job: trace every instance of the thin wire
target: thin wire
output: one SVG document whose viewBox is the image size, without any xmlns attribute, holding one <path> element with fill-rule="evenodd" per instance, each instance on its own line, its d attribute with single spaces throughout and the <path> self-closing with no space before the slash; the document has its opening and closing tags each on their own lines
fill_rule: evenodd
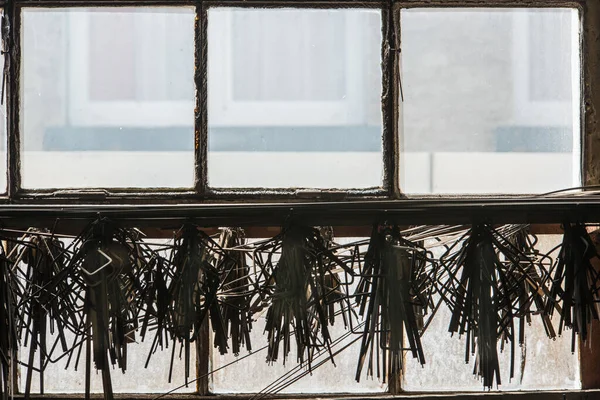
<svg viewBox="0 0 600 400">
<path fill-rule="evenodd" d="M 533 196 L 534 197 L 541 197 L 550 196 L 555 194 L 559 194 L 578 190 L 582 193 L 583 193 L 594 190 L 600 190 L 600 185 L 581 185 L 583 186 L 578 186 L 561 189 L 544 193 Z"/>
<path fill-rule="evenodd" d="M 214 373 L 219 371 L 244 359 L 259 352 L 268 348 L 268 345 L 263 347 L 244 356 L 237 358 L 233 361 L 229 363 L 211 371 L 203 375 L 199 376 L 192 380 L 158 396 L 152 399 L 157 400 L 170 394 L 178 390 L 188 386 L 188 385 L 213 374 Z"/>
<path fill-rule="evenodd" d="M 362 338 L 362 335 L 358 335 L 356 338 L 337 351 L 331 354 L 331 357 L 326 358 L 315 365 L 311 365 L 310 369 L 301 373 L 300 376 L 291 377 L 288 381 L 284 380 L 290 375 L 293 375 L 302 369 L 303 365 L 299 364 L 264 388 L 250 399 L 253 400 L 263 398 L 269 395 L 278 393 L 305 376 L 311 373 L 322 365 L 330 360 L 334 356 L 338 354 Z M 352 331 L 347 331 L 335 340 L 330 347 L 332 348 L 340 344 L 349 337 L 354 334 Z M 329 354 L 329 349 L 320 349 L 314 357 L 314 360 Z M 364 327 L 365 323 L 363 322 L 354 327 L 357 329 Z M 272 391 L 269 389 L 275 387 Z M 283 380 L 280 384 L 279 382 Z"/>
</svg>

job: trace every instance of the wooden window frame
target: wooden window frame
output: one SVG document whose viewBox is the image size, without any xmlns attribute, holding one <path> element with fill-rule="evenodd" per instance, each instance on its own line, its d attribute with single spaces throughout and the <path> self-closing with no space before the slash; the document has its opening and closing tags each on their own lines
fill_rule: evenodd
<svg viewBox="0 0 600 400">
<path fill-rule="evenodd" d="M 194 110 L 195 178 L 193 188 L 118 188 L 102 187 L 78 189 L 73 188 L 47 189 L 26 189 L 21 186 L 21 129 L 19 122 L 20 89 L 18 79 L 15 79 L 16 87 L 7 91 L 14 106 L 8 105 L 14 112 L 14 120 L 9 115 L 10 156 L 8 160 L 8 186 L 7 195 L 0 199 L 7 202 L 17 201 L 40 202 L 71 201 L 93 204 L 99 201 L 120 204 L 127 201 L 151 202 L 164 204 L 185 202 L 192 203 L 208 201 L 221 201 L 276 200 L 280 199 L 305 201 L 310 200 L 345 198 L 360 199 L 368 198 L 387 199 L 395 197 L 390 183 L 394 182 L 392 152 L 396 146 L 392 143 L 393 135 L 385 110 L 391 110 L 392 96 L 386 95 L 382 104 L 384 108 L 382 146 L 383 179 L 381 185 L 367 188 L 323 190 L 308 188 L 275 188 L 267 190 L 261 188 L 239 189 L 226 189 L 210 188 L 208 184 L 208 96 L 207 92 L 208 46 L 208 9 L 220 7 L 251 8 L 259 7 L 331 9 L 348 8 L 369 8 L 382 10 L 382 31 L 386 32 L 386 3 L 372 0 L 358 4 L 347 1 L 326 1 L 321 3 L 281 1 L 264 4 L 255 2 L 231 3 L 216 1 L 200 2 L 196 0 L 156 0 L 69 1 L 65 2 L 61 0 L 45 2 L 25 0 L 3 0 L 0 4 L 11 4 L 16 14 L 6 13 L 10 20 L 18 20 L 18 24 L 11 24 L 11 49 L 9 53 L 9 76 L 19 76 L 20 54 L 20 16 L 22 8 L 74 7 L 81 8 L 99 7 L 166 6 L 171 7 L 196 6 L 195 41 L 195 69 L 196 105 Z M 382 50 L 387 46 L 384 39 L 381 43 L 384 71 L 390 63 L 386 61 L 390 53 Z M 108 118 L 107 125 L 126 125 L 126 121 Z M 84 111 L 89 114 L 95 107 L 87 107 L 84 100 Z M 111 109 L 105 104 L 97 104 L 105 111 Z M 82 100 L 80 95 L 70 94 L 77 100 Z M 343 107 L 356 107 L 351 101 Z M 81 121 L 85 125 L 87 118 L 84 114 Z M 317 109 L 313 107 L 305 111 L 308 113 Z M 340 109 L 340 103 L 332 108 Z"/>
<path fill-rule="evenodd" d="M 533 196 L 472 196 L 456 198 L 433 196 L 406 199 L 400 192 L 398 174 L 399 165 L 398 134 L 400 130 L 398 97 L 400 90 L 398 15 L 402 8 L 448 7 L 575 7 L 579 9 L 582 23 L 581 64 L 581 166 L 584 186 L 600 185 L 600 65 L 600 2 L 593 0 L 366 0 L 359 2 L 352 0 L 187 0 L 0 0 L 4 13 L 3 37 L 6 54 L 6 83 L 8 178 L 7 194 L 0 197 L 0 218 L 5 227 L 55 226 L 60 219 L 62 230 L 75 230 L 100 215 L 136 225 L 151 232 L 169 229 L 184 221 L 195 220 L 205 226 L 279 226 L 284 221 L 294 217 L 308 225 L 367 226 L 375 221 L 388 220 L 400 221 L 404 224 L 466 224 L 480 222 L 506 223 L 511 222 L 560 223 L 566 220 L 600 222 L 600 201 L 592 196 L 537 197 Z M 382 92 L 384 180 L 382 188 L 355 191 L 301 190 L 292 189 L 244 191 L 209 189 L 206 179 L 207 131 L 206 59 L 207 53 L 207 8 L 226 7 L 375 8 L 382 10 Z M 198 92 L 195 114 L 195 138 L 196 180 L 194 189 L 162 191 L 149 189 L 23 190 L 21 184 L 20 72 L 22 63 L 20 43 L 21 9 L 32 7 L 93 7 L 99 6 L 191 6 L 196 7 L 195 48 L 196 64 L 195 81 Z M 581 350 L 581 372 L 583 389 L 600 389 L 600 375 L 595 367 L 600 361 L 600 325 L 589 347 Z M 577 398 L 600 398 L 599 391 L 554 392 L 502 394 L 502 398 L 550 399 Z M 209 341 L 200 341 L 198 369 L 200 375 L 208 371 Z M 441 399 L 478 398 L 479 393 L 461 395 L 442 394 L 420 397 Z M 198 395 L 208 394 L 208 378 L 198 382 Z M 332 395 L 319 397 L 352 398 L 357 396 Z M 250 397 L 220 395 L 220 399 Z M 377 398 L 382 396 L 360 396 L 360 398 Z M 402 390 L 398 386 L 393 392 L 397 394 Z"/>
<path fill-rule="evenodd" d="M 399 98 L 401 91 L 399 64 L 400 54 L 399 14 L 401 9 L 413 8 L 484 7 L 515 7 L 519 8 L 570 7 L 579 9 L 582 23 L 580 116 L 582 181 L 586 186 L 594 182 L 600 173 L 588 159 L 597 153 L 595 147 L 600 147 L 594 139 L 596 120 L 593 110 L 599 109 L 594 72 L 598 67 L 593 58 L 598 46 L 594 41 L 583 38 L 592 36 L 596 28 L 595 19 L 589 11 L 592 0 L 414 0 L 369 0 L 358 3 L 353 0 L 298 0 L 254 0 L 242 2 L 232 0 L 91 0 L 87 2 L 80 0 L 0 0 L 0 6 L 9 6 L 13 11 L 6 11 L 6 19 L 10 21 L 7 75 L 8 153 L 8 186 L 6 195 L 0 197 L 0 203 L 27 202 L 37 203 L 73 201 L 92 204 L 100 202 L 120 204 L 126 201 L 167 204 L 185 202 L 189 203 L 243 201 L 327 201 L 343 199 L 354 200 L 372 199 L 385 200 L 406 198 L 400 189 L 399 174 L 401 163 L 399 151 L 402 126 L 399 115 L 401 106 Z M 19 75 L 21 59 L 20 38 L 20 14 L 23 7 L 95 7 L 144 6 L 192 6 L 196 8 L 197 21 L 195 29 L 195 81 L 197 93 L 194 132 L 195 181 L 191 189 L 118 188 L 50 189 L 24 189 L 21 185 L 21 161 L 20 88 Z M 207 58 L 208 52 L 207 37 L 208 15 L 207 10 L 212 7 L 232 7 L 359 8 L 374 8 L 382 11 L 382 91 L 381 102 L 383 122 L 382 134 L 383 178 L 381 186 L 363 189 L 339 189 L 279 188 L 266 190 L 261 188 L 239 189 L 222 189 L 208 187 L 208 132 Z M 436 195 L 411 196 L 411 198 L 440 198 Z M 495 198 L 499 196 L 475 195 L 468 198 Z"/>
</svg>

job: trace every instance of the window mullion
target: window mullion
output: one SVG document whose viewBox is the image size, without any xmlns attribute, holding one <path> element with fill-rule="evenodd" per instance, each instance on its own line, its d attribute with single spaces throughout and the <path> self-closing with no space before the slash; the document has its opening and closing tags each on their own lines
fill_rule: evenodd
<svg viewBox="0 0 600 400">
<path fill-rule="evenodd" d="M 5 44 L 5 51 L 8 51 L 6 62 L 4 79 L 5 79 L 4 87 L 6 91 L 5 96 L 7 115 L 7 150 L 8 174 L 7 189 L 9 197 L 13 197 L 19 192 L 21 184 L 20 133 L 19 107 L 20 99 L 19 79 L 20 69 L 20 61 L 21 49 L 20 47 L 21 9 L 12 2 L 6 5 L 4 21 L 2 28 Z M 5 32 L 5 24 L 8 23 L 8 28 Z"/>
<path fill-rule="evenodd" d="M 600 134 L 597 110 L 600 110 L 600 65 L 597 60 L 600 56 L 600 44 L 597 39 L 600 31 L 600 2 L 587 1 L 583 7 L 583 19 L 582 72 L 583 78 L 582 93 L 583 97 L 582 102 L 583 129 L 582 166 L 583 184 L 592 186 L 600 184 L 600 165 L 597 160 L 600 153 Z M 582 389 L 600 389 L 600 377 L 597 366 L 600 361 L 600 337 L 598 333 L 599 323 L 594 320 L 592 330 L 593 334 L 586 344 L 580 342 L 580 373 Z"/>
<path fill-rule="evenodd" d="M 211 369 L 211 357 L 210 332 L 208 318 L 205 318 L 200 328 L 198 338 L 196 342 L 196 360 L 197 364 L 196 367 L 196 389 L 198 394 L 204 396 L 210 394 L 210 385 L 211 377 L 210 373 Z"/>
<path fill-rule="evenodd" d="M 597 110 L 600 110 L 600 65 L 597 60 L 600 56 L 600 45 L 597 40 L 600 30 L 600 5 L 596 2 L 587 2 L 584 7 L 584 11 L 582 16 L 583 22 L 582 46 L 583 86 L 582 94 L 583 136 L 582 172 L 584 185 L 600 185 L 600 165 L 597 158 L 600 153 L 600 134 Z"/>
<path fill-rule="evenodd" d="M 398 76 L 397 59 L 398 49 L 396 48 L 397 40 L 394 3 L 390 0 L 389 7 L 382 9 L 382 105 L 383 127 L 383 147 L 384 169 L 383 186 L 393 198 L 399 194 L 398 165 L 399 161 L 398 156 L 398 128 L 399 124 L 398 101 L 398 85 L 399 81 Z"/>
<path fill-rule="evenodd" d="M 196 8 L 195 35 L 195 74 L 194 78 L 196 89 L 195 125 L 194 134 L 195 174 L 195 189 L 197 193 L 203 195 L 207 187 L 207 157 L 208 153 L 207 126 L 207 55 L 208 51 L 207 22 L 208 13 L 205 5 L 200 2 Z M 210 335 L 209 323 L 206 319 L 200 328 L 196 351 L 196 375 L 197 379 L 196 386 L 197 393 L 204 396 L 209 394 L 210 388 L 210 378 L 209 373 L 211 364 Z"/>
<path fill-rule="evenodd" d="M 400 125 L 399 110 L 400 103 L 399 76 L 400 71 L 399 64 L 400 45 L 399 36 L 399 19 L 400 7 L 395 5 L 393 1 L 390 1 L 388 7 L 382 10 L 382 96 L 384 167 L 384 188 L 388 190 L 391 197 L 398 197 L 400 193 L 398 176 L 399 168 L 399 129 Z M 389 370 L 387 378 L 389 394 L 396 395 L 402 393 L 402 370 Z M 400 364 L 404 367 L 404 361 Z"/>
<path fill-rule="evenodd" d="M 207 10 L 205 5 L 201 4 L 196 7 L 195 40 L 195 73 L 196 97 L 194 142 L 195 156 L 195 189 L 197 193 L 204 194 L 207 187 L 207 157 L 208 153 L 207 126 L 207 50 L 208 46 L 207 37 Z"/>
</svg>

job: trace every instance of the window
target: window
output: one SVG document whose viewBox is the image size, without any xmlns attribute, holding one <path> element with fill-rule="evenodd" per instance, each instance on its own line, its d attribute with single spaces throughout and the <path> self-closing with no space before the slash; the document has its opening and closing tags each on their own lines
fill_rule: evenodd
<svg viewBox="0 0 600 400">
<path fill-rule="evenodd" d="M 194 52 L 194 9 L 183 8 L 167 8 L 23 9 L 22 54 L 27 61 L 22 64 L 22 167 L 22 185 L 29 189 L 106 188 L 192 188 L 194 184 L 194 110 L 195 96 L 193 74 Z"/>
<path fill-rule="evenodd" d="M 401 17 L 402 41 L 402 79 L 404 100 L 401 111 L 403 123 L 403 155 L 401 159 L 401 191 L 411 194 L 475 194 L 542 193 L 581 185 L 579 156 L 580 140 L 580 84 L 578 11 L 571 9 L 417 9 L 403 10 Z"/>
<path fill-rule="evenodd" d="M 407 0 L 393 2 L 334 0 L 281 0 L 269 2 L 117 0 L 86 3 L 82 0 L 0 0 L 5 9 L 2 32 L 5 93 L 0 126 L 6 164 L 0 171 L 0 185 L 6 189 L 0 199 L 0 232 L 8 235 L 2 246 L 8 254 L 15 238 L 34 225 L 71 237 L 96 220 L 113 220 L 151 236 L 172 237 L 182 225 L 197 223 L 215 242 L 222 226 L 244 225 L 256 238 L 279 234 L 281 226 L 294 223 L 310 226 L 336 225 L 348 237 L 369 235 L 363 226 L 386 223 L 408 225 L 436 224 L 442 243 L 453 224 L 557 223 L 598 223 L 599 201 L 589 192 L 600 182 L 598 121 L 594 110 L 600 110 L 600 68 L 595 61 L 600 45 L 592 36 L 600 30 L 600 4 L 592 0 L 541 0 L 468 2 Z M 410 392 L 479 391 L 482 385 L 471 376 L 472 365 L 444 359 L 464 354 L 464 341 L 438 337 L 445 320 L 421 339 L 434 351 L 426 355 L 432 366 L 427 373 L 409 356 L 391 383 L 364 378 L 359 385 L 336 377 L 354 369 L 353 353 L 340 356 L 338 369 L 314 372 L 313 381 L 300 381 L 282 391 L 345 395 Z M 600 344 L 595 338 L 585 349 L 566 335 L 541 345 L 539 326 L 533 325 L 517 360 L 529 369 L 499 390 L 575 390 L 599 385 L 587 378 Z M 292 371 L 290 365 L 264 371 L 259 347 L 244 363 L 205 375 L 238 359 L 234 354 L 219 355 L 213 332 L 203 325 L 198 351 L 192 351 L 199 383 L 181 392 L 226 394 L 255 392 L 275 374 Z M 166 387 L 158 382 L 138 385 L 165 373 L 168 353 L 157 370 L 115 379 L 115 392 L 163 392 Z M 81 392 L 82 378 L 55 370 L 47 375 L 47 392 Z M 246 249 L 254 275 L 261 252 Z M 148 349 L 130 353 L 131 362 L 142 363 Z M 264 314 L 257 313 L 255 335 L 266 325 Z M 461 371 L 455 381 L 442 374 L 451 367 Z M 539 360 L 549 350 L 565 358 Z M 28 361 L 30 347 L 24 346 L 18 361 Z M 364 255 L 367 241 L 360 241 L 354 250 Z M 504 377 L 508 356 L 501 354 L 500 366 Z M 588 186 L 576 196 L 564 189 Z M 425 254 L 441 247 L 422 243 Z M 556 225 L 531 228 L 559 232 Z M 14 390 L 23 391 L 23 368 L 21 378 Z M 310 374 L 301 366 L 295 374 Z M 252 306 L 265 309 L 259 299 Z M 336 325 L 335 334 L 347 331 Z"/>
<path fill-rule="evenodd" d="M 571 332 L 565 332 L 553 340 L 549 340 L 542 321 L 534 318 L 525 324 L 523 345 L 515 343 L 516 352 L 513 376 L 511 380 L 511 342 L 505 342 L 498 354 L 502 385 L 491 390 L 515 391 L 540 390 L 572 390 L 581 388 L 581 383 L 577 352 L 572 352 Z M 451 315 L 450 310 L 441 306 L 422 337 L 427 364 L 423 367 L 414 359 L 408 356 L 403 379 L 403 389 L 410 392 L 458 391 L 463 392 L 480 391 L 482 381 L 473 377 L 473 360 L 465 364 L 465 352 L 466 338 L 440 334 L 447 331 Z M 562 236 L 542 234 L 535 237 L 538 254 L 551 257 L 542 261 L 548 267 L 552 267 L 548 263 L 557 258 Z M 438 257 L 442 256 L 446 249 L 434 240 L 426 246 Z M 558 327 L 558 320 L 552 320 L 553 325 Z M 561 371 L 556 374 L 552 371 Z"/>
<path fill-rule="evenodd" d="M 165 193 L 177 191 L 190 198 L 212 197 L 281 196 L 316 198 L 336 195 L 388 197 L 394 190 L 406 195 L 507 194 L 542 193 L 581 185 L 581 42 L 580 11 L 575 8 L 398 8 L 399 44 L 403 55 L 392 72 L 385 69 L 394 62 L 392 53 L 381 50 L 388 47 L 390 19 L 378 8 L 268 8 L 211 6 L 206 9 L 206 48 L 194 47 L 194 9 L 183 7 L 23 9 L 22 51 L 29 61 L 22 64 L 21 187 L 27 192 L 66 193 L 80 189 L 107 194 L 146 188 Z M 385 74 L 402 77 L 396 86 Z M 399 141 L 398 158 L 391 145 Z M 389 107 L 397 102 L 397 114 Z"/>
<path fill-rule="evenodd" d="M 186 387 L 184 378 L 184 361 L 176 357 L 172 373 L 171 382 L 169 382 L 169 367 L 171 360 L 171 348 L 159 350 L 154 354 L 146 369 L 145 364 L 150 353 L 152 341 L 130 343 L 127 363 L 128 367 L 127 373 L 123 373 L 117 368 L 111 370 L 111 379 L 114 393 L 163 393 L 181 385 L 184 385 L 177 393 L 192 393 L 196 391 L 196 386 L 193 382 Z M 76 359 L 75 355 L 69 359 L 68 354 L 55 364 L 51 363 L 47 364 L 44 374 L 44 394 L 82 394 L 85 390 L 85 358 L 81 355 L 77 367 L 75 367 Z M 19 393 L 25 393 L 26 389 L 28 358 L 31 350 L 31 346 L 22 346 L 20 350 L 19 387 Z M 104 389 L 102 379 L 102 374 L 94 372 L 92 376 L 91 393 L 103 393 Z M 41 394 L 40 375 L 33 370 L 31 377 L 31 394 Z M 39 357 L 40 350 L 33 353 Z M 54 335 L 50 341 L 58 340 Z M 196 357 L 194 351 L 191 357 Z M 60 356 L 60 352 L 53 353 Z M 66 340 L 72 340 L 71 336 Z"/>
<path fill-rule="evenodd" d="M 351 267 L 359 275 L 352 277 L 336 264 L 333 270 L 337 280 L 329 283 L 335 296 L 342 296 L 344 301 L 324 301 L 329 316 L 337 319 L 328 329 L 332 339 L 330 350 L 320 346 L 311 349 L 313 371 L 305 364 L 297 364 L 293 334 L 291 348 L 285 362 L 286 346 L 281 342 L 279 358 L 269 361 L 266 350 L 270 343 L 265 334 L 276 294 L 269 293 L 278 277 L 277 272 L 285 252 L 277 238 L 243 240 L 225 245 L 224 230 L 214 240 L 226 247 L 213 254 L 228 258 L 222 251 L 232 251 L 242 258 L 247 272 L 223 278 L 218 305 L 222 313 L 211 314 L 209 332 L 200 339 L 209 342 L 212 351 L 199 359 L 211 373 L 209 388 L 215 394 L 250 393 L 356 393 L 374 396 L 387 390 L 388 384 L 380 381 L 384 373 L 378 366 L 385 364 L 376 354 L 384 354 L 375 346 L 360 375 L 360 382 L 355 381 L 359 350 L 364 345 L 362 333 L 369 319 L 358 317 L 362 306 L 354 301 L 366 290 L 361 281 L 379 276 L 367 271 L 365 258 L 372 246 L 368 238 L 332 238 L 330 249 L 346 267 Z M 571 332 L 565 331 L 553 340 L 547 337 L 539 316 L 533 311 L 530 322 L 516 314 L 513 322 L 524 325 L 513 329 L 512 343 L 500 338 L 497 343 L 502 380 L 500 390 L 574 390 L 580 387 L 577 345 L 572 351 Z M 482 382 L 472 374 L 477 361 L 464 362 L 465 350 L 475 352 L 464 337 L 451 337 L 447 330 L 451 306 L 439 296 L 439 288 L 432 287 L 433 293 L 425 294 L 432 302 L 426 313 L 417 312 L 424 328 L 422 340 L 426 363 L 421 366 L 407 351 L 403 361 L 402 387 L 409 392 L 482 391 Z M 37 367 L 44 365 L 44 393 L 82 393 L 85 387 L 86 353 L 80 330 L 85 320 L 80 308 L 69 314 L 57 311 L 56 303 L 50 299 L 47 304 L 49 309 L 69 319 L 68 327 L 47 323 L 47 346 L 33 350 L 38 325 L 30 320 L 18 324 L 29 329 L 26 345 L 19 347 L 18 389 L 25 393 L 30 381 L 32 393 L 40 393 L 41 380 Z M 109 367 L 113 390 L 117 393 L 163 393 L 167 391 L 194 392 L 195 382 L 184 386 L 184 350 L 181 342 L 171 343 L 167 332 L 157 330 L 156 316 L 150 317 L 148 331 L 142 328 L 151 309 L 139 310 L 139 326 L 127 333 L 127 371 L 123 375 L 117 366 Z M 146 256 L 138 258 L 141 268 L 123 274 L 142 284 L 135 290 L 143 304 L 153 295 L 155 280 L 162 275 L 170 293 L 174 279 L 175 252 L 188 246 L 179 247 L 173 240 L 137 238 L 134 245 Z M 422 245 L 431 260 L 441 260 L 454 242 L 460 246 L 464 232 L 461 227 L 421 226 L 402 230 L 408 241 L 431 236 Z M 47 264 L 35 258 L 38 253 L 18 244 L 16 275 L 23 290 L 18 298 L 25 304 L 38 294 L 38 285 L 29 283 L 37 265 L 42 272 Z M 556 235 L 533 235 L 529 238 L 537 243 L 535 249 L 541 268 L 554 269 L 562 237 Z M 234 331 L 236 312 L 243 311 L 252 318 L 252 330 L 244 335 L 239 348 L 235 348 L 233 337 L 240 338 Z M 82 248 L 63 238 L 58 246 L 64 257 L 73 260 Z M 77 285 L 82 293 L 64 288 L 82 307 L 89 290 Z M 101 372 L 91 376 L 91 392 L 101 392 L 103 380 Z M 228 331 L 232 338 L 227 347 L 222 345 L 220 328 Z M 233 305 L 231 318 L 223 327 L 219 324 L 227 314 L 224 307 Z M 67 282 L 78 276 L 69 261 L 66 277 Z M 51 234 L 31 230 L 24 235 L 49 238 Z M 520 347 L 516 333 L 525 327 L 524 344 Z M 162 342 L 168 348 L 151 350 L 162 333 Z M 516 352 L 516 363 L 511 380 L 510 354 Z M 240 290 L 253 292 L 252 296 L 239 302 Z M 144 268 L 154 261 L 161 262 L 161 270 Z M 55 286 L 56 280 L 48 280 L 45 287 Z M 94 239 L 77 238 L 84 245 Z M 505 225 L 498 229 L 515 229 L 514 225 Z M 179 309 L 168 308 L 167 313 L 179 313 Z M 66 331 L 64 347 L 59 337 Z M 316 253 L 306 257 L 330 257 Z M 22 314 L 38 322 L 38 316 Z M 196 356 L 195 346 L 191 346 L 191 357 Z M 264 289 L 255 292 L 254 285 Z M 144 367 L 150 356 L 149 368 Z M 406 350 L 411 346 L 406 338 Z M 320 276 L 326 280 L 333 275 Z M 427 269 L 436 267 L 423 264 Z"/>
<path fill-rule="evenodd" d="M 208 11 L 208 37 L 219 38 L 208 42 L 208 185 L 215 188 L 284 188 L 289 187 L 312 188 L 379 188 L 383 185 L 382 126 L 380 101 L 381 85 L 380 58 L 381 34 L 381 14 L 378 10 L 350 9 L 247 9 L 213 8 Z"/>
</svg>

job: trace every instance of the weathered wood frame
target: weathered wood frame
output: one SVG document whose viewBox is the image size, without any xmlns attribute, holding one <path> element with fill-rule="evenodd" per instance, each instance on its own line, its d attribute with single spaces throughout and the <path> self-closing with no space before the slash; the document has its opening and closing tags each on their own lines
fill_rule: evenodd
<svg viewBox="0 0 600 400">
<path fill-rule="evenodd" d="M 401 8 L 430 7 L 575 7 L 581 11 L 582 37 L 581 126 L 583 183 L 589 186 L 600 185 L 600 132 L 598 118 L 600 111 L 600 0 L 268 0 L 0 0 L 8 26 L 3 30 L 7 46 L 6 106 L 7 110 L 8 187 L 6 195 L 0 196 L 0 218 L 4 226 L 22 229 L 31 226 L 57 226 L 66 231 L 75 231 L 84 224 L 100 215 L 147 228 L 151 232 L 162 229 L 171 229 L 190 219 L 208 227 L 228 225 L 261 227 L 278 226 L 288 218 L 297 218 L 308 224 L 344 226 L 347 232 L 356 232 L 356 226 L 367 226 L 376 221 L 388 220 L 404 224 L 430 223 L 467 224 L 479 222 L 503 223 L 507 222 L 558 223 L 569 221 L 600 222 L 600 200 L 590 197 L 541 198 L 533 196 L 474 197 L 446 198 L 437 197 L 407 198 L 400 192 L 398 176 L 400 151 L 398 133 L 401 127 L 399 116 L 399 50 L 401 46 L 398 25 Z M 27 7 L 92 7 L 98 6 L 195 6 L 197 16 L 195 29 L 196 45 L 195 81 L 198 95 L 195 113 L 195 140 L 196 180 L 193 189 L 164 191 L 145 189 L 27 190 L 21 188 L 20 164 L 21 138 L 20 120 L 21 10 Z M 207 9 L 217 6 L 256 7 L 343 8 L 376 8 L 382 10 L 382 64 L 383 90 L 382 94 L 384 179 L 382 187 L 365 190 L 333 191 L 313 191 L 289 189 L 273 190 L 214 190 L 207 186 L 207 36 Z M 583 389 L 600 389 L 600 373 L 596 367 L 600 362 L 600 327 L 595 332 L 591 347 L 581 349 L 581 374 Z M 501 398 L 566 398 L 562 391 L 541 394 L 503 394 Z M 197 370 L 207 373 L 210 354 L 208 345 L 200 345 Z M 600 393 L 594 392 L 568 392 L 568 398 L 600 398 Z M 203 395 L 209 392 L 208 379 L 200 379 L 197 392 Z M 439 398 L 475 398 L 479 395 L 448 395 Z M 401 392 L 400 385 L 394 385 L 393 392 Z"/>
<path fill-rule="evenodd" d="M 592 39 L 598 32 L 593 14 L 594 2 L 589 0 L 380 0 L 299 0 L 163 0 L 1 0 L 0 6 L 4 6 L 10 25 L 9 34 L 7 95 L 8 135 L 8 190 L 6 196 L 0 196 L 0 204 L 17 202 L 54 203 L 75 200 L 79 203 L 105 203 L 120 204 L 124 202 L 161 203 L 195 203 L 241 201 L 321 201 L 359 199 L 397 199 L 406 197 L 401 193 L 398 180 L 400 149 L 398 135 L 401 125 L 399 116 L 400 102 L 399 56 L 401 47 L 399 31 L 399 12 L 401 8 L 432 7 L 573 7 L 580 9 L 583 23 L 581 104 L 582 150 L 582 168 L 585 184 L 593 184 L 600 174 L 600 168 L 594 167 L 595 153 L 594 148 L 600 140 L 593 133 L 597 125 L 596 113 L 598 98 L 598 44 Z M 195 6 L 197 11 L 195 80 L 197 91 L 197 105 L 195 109 L 195 182 L 193 188 L 187 189 L 92 188 L 88 189 L 22 189 L 20 176 L 21 124 L 19 112 L 20 98 L 20 82 L 19 78 L 21 58 L 20 39 L 20 12 L 23 7 L 64 7 L 131 6 L 136 5 L 173 6 Z M 376 8 L 382 10 L 382 94 L 381 99 L 383 122 L 382 140 L 384 173 L 382 186 L 378 188 L 339 190 L 320 190 L 283 188 L 266 190 L 259 188 L 233 189 L 214 189 L 207 185 L 207 39 L 207 9 L 215 6 L 256 7 L 340 8 Z"/>
</svg>

